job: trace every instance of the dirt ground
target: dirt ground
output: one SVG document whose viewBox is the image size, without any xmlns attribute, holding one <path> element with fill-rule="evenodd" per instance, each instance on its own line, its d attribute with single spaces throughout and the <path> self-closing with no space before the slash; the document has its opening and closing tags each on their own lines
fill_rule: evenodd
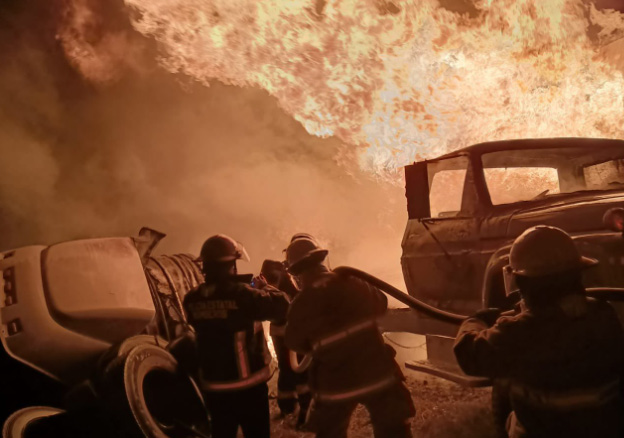
<svg viewBox="0 0 624 438">
<path fill-rule="evenodd" d="M 494 431 L 491 419 L 490 400 L 490 388 L 464 388 L 458 385 L 434 377 L 412 372 L 407 375 L 407 383 L 412 395 L 417 411 L 416 415 L 412 420 L 412 429 L 414 438 L 494 438 Z M 280 418 L 276 401 L 272 398 L 271 403 L 272 437 L 279 438 L 312 438 L 314 434 L 297 431 L 294 427 L 295 418 L 291 416 L 284 418 Z M 348 438 L 367 438 L 373 435 L 367 411 L 360 405 L 351 420 Z"/>
</svg>

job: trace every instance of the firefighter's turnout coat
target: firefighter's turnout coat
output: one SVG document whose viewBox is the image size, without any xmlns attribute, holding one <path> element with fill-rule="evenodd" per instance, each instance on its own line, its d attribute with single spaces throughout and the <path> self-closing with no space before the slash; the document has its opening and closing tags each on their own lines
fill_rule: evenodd
<svg viewBox="0 0 624 438">
<path fill-rule="evenodd" d="M 300 404 L 299 420 L 301 422 L 305 421 L 306 414 L 310 403 L 310 391 L 307 372 L 296 373 L 291 367 L 290 360 L 290 351 L 285 344 L 284 339 L 286 320 L 285 319 L 278 321 L 272 321 L 270 325 L 270 333 L 277 358 L 279 368 L 277 402 L 282 413 L 286 414 L 294 412 L 298 400 Z M 278 286 L 279 289 L 287 294 L 292 301 L 299 292 L 292 279 L 288 274 L 284 274 Z"/>
<path fill-rule="evenodd" d="M 402 376 L 393 358 L 395 352 L 384 343 L 375 319 L 383 314 L 387 308 L 387 297 L 377 289 L 358 279 L 329 272 L 320 275 L 317 281 L 310 287 L 304 288 L 291 303 L 285 333 L 285 340 L 287 347 L 299 353 L 312 353 L 313 361 L 310 370 L 310 383 L 315 398 L 320 401 L 349 401 L 387 388 L 399 382 Z"/>
<path fill-rule="evenodd" d="M 186 295 L 184 299 L 184 308 L 190 324 L 195 327 L 199 360 L 198 382 L 202 390 L 211 392 L 232 391 L 248 388 L 267 381 L 270 377 L 270 354 L 268 350 L 261 322 L 265 320 L 278 320 L 284 318 L 290 301 L 284 293 L 269 287 L 263 290 L 255 289 L 245 283 L 231 281 L 218 284 L 203 284 Z"/>
<path fill-rule="evenodd" d="M 468 319 L 461 325 L 454 347 L 458 362 L 466 374 L 504 379 L 508 382 L 510 400 L 513 412 L 508 424 L 511 437 L 598 437 L 607 438 L 621 436 L 623 414 L 621 388 L 624 359 L 624 336 L 615 311 L 608 303 L 589 299 L 580 293 L 566 297 L 567 305 L 528 311 L 523 305 L 523 311 L 515 316 L 499 318 L 493 327 L 488 328 L 484 322 L 475 318 Z"/>
</svg>

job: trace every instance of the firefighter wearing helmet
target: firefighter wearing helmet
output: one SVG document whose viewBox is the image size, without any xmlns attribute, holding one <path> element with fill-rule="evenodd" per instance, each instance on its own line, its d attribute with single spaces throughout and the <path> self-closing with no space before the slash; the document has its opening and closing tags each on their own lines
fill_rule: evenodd
<svg viewBox="0 0 624 438">
<path fill-rule="evenodd" d="M 267 381 L 271 376 L 269 365 L 271 358 L 267 346 L 261 322 L 265 320 L 284 319 L 290 302 L 286 294 L 266 285 L 263 289 L 253 288 L 237 274 L 236 262 L 240 259 L 248 259 L 247 253 L 241 244 L 225 235 L 217 235 L 209 238 L 201 248 L 201 257 L 205 282 L 184 297 L 184 309 L 190 324 L 195 329 L 198 360 L 198 382 L 211 415 L 212 425 L 212 437 L 217 438 L 236 438 L 239 425 L 247 438 L 262 438 L 270 436 L 270 424 Z"/>
<path fill-rule="evenodd" d="M 409 420 L 415 413 L 410 394 L 403 382 L 404 378 L 394 358 L 395 351 L 384 342 L 376 321 L 387 310 L 387 298 L 381 291 L 354 277 L 339 275 L 331 271 L 324 262 L 328 254 L 315 239 L 303 236 L 292 241 L 285 252 L 289 272 L 297 277 L 301 290 L 292 302 L 288 315 L 285 333 L 285 341 L 288 348 L 301 354 L 311 354 L 313 359 L 309 371 L 314 403 L 307 425 L 315 431 L 318 438 L 335 437 L 346 437 L 350 416 L 358 404 L 364 404 L 369 411 L 374 431 L 376 437 L 411 437 Z"/>
<path fill-rule="evenodd" d="M 290 350 L 286 347 L 284 339 L 286 319 L 278 321 L 271 321 L 270 328 L 270 333 L 277 358 L 279 373 L 277 383 L 277 403 L 282 416 L 293 414 L 298 406 L 296 428 L 300 429 L 304 426 L 311 401 L 311 394 L 308 382 L 308 375 L 307 371 L 295 372 L 290 364 Z M 288 294 L 291 301 L 295 298 L 299 290 L 293 278 L 286 269 L 286 262 L 270 260 L 265 260 L 262 266 L 261 273 L 270 285 Z M 312 238 L 308 233 L 298 233 L 292 236 L 291 241 L 301 238 Z"/>
<path fill-rule="evenodd" d="M 505 269 L 512 274 L 521 295 L 520 312 L 513 316 L 500 316 L 498 309 L 486 309 L 478 312 L 462 324 L 456 339 L 454 349 L 458 363 L 467 374 L 502 379 L 507 382 L 508 398 L 512 411 L 507 420 L 507 432 L 511 438 L 528 437 L 620 437 L 624 431 L 623 427 L 621 386 L 624 367 L 624 338 L 621 325 L 613 308 L 606 302 L 587 298 L 582 281 L 582 270 L 597 264 L 596 260 L 581 255 L 571 237 L 563 230 L 549 226 L 537 226 L 527 230 L 515 240 L 510 250 L 509 265 Z"/>
</svg>

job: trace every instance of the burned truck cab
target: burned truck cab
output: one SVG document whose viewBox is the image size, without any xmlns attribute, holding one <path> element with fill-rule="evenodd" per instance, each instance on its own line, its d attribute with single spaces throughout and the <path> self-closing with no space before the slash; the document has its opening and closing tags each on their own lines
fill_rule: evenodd
<svg viewBox="0 0 624 438">
<path fill-rule="evenodd" d="M 417 162 L 405 168 L 408 221 L 402 243 L 403 251 L 401 261 L 405 282 L 410 295 L 438 309 L 468 315 L 483 307 L 511 309 L 516 300 L 511 282 L 506 281 L 503 269 L 507 264 L 510 245 L 524 230 L 539 224 L 552 225 L 563 229 L 572 235 L 583 254 L 598 259 L 601 265 L 586 271 L 585 282 L 587 287 L 624 288 L 624 239 L 622 235 L 621 213 L 611 214 L 624 206 L 624 140 L 578 138 L 514 140 L 484 143 L 468 147 L 435 159 Z M 430 336 L 454 337 L 458 326 L 417 313 L 417 321 L 413 331 Z"/>
</svg>

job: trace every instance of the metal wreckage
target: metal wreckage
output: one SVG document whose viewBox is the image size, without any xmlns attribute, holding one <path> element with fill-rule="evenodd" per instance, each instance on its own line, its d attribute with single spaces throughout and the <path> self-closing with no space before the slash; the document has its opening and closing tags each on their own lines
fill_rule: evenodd
<svg viewBox="0 0 624 438">
<path fill-rule="evenodd" d="M 185 323 L 181 302 L 184 294 L 202 282 L 200 266 L 191 254 L 152 256 L 152 251 L 164 234 L 143 228 L 137 237 L 100 238 L 21 248 L 0 254 L 1 288 L 0 312 L 2 348 L 3 398 L 4 438 L 39 436 L 131 436 L 162 437 L 211 436 L 200 393 L 190 376 L 181 373 L 167 347 Z M 600 260 L 600 265 L 585 274 L 589 294 L 612 302 L 620 315 L 624 315 L 624 196 L 624 140 L 560 138 L 502 141 L 479 144 L 430 160 L 415 163 L 405 167 L 408 220 L 402 244 L 402 268 L 409 295 L 366 273 L 350 267 L 339 267 L 334 270 L 369 281 L 409 307 L 390 310 L 381 323 L 382 330 L 409 332 L 426 335 L 428 360 L 408 361 L 405 366 L 469 386 L 491 386 L 490 380 L 463 375 L 456 363 L 450 348 L 459 324 L 466 316 L 483 307 L 497 307 L 511 312 L 518 299 L 511 276 L 505 271 L 511 242 L 526 229 L 537 224 L 554 225 L 570 232 L 583 254 Z M 494 385 L 493 396 L 505 405 Z"/>
</svg>

